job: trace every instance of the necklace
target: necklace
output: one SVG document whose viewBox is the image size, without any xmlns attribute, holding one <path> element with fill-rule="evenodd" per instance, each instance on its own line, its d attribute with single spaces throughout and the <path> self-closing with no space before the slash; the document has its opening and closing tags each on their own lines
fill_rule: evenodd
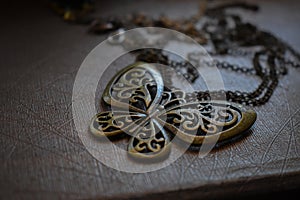
<svg viewBox="0 0 300 200">
<path fill-rule="evenodd" d="M 90 126 L 90 130 L 94 135 L 102 137 L 112 137 L 126 133 L 130 136 L 128 151 L 129 155 L 135 158 L 164 158 L 170 152 L 170 142 L 175 134 L 182 141 L 195 145 L 201 145 L 205 141 L 222 141 L 233 137 L 249 129 L 256 120 L 256 113 L 243 107 L 239 104 L 250 106 L 259 106 L 268 102 L 277 86 L 281 76 L 286 75 L 288 65 L 299 69 L 300 65 L 295 61 L 300 59 L 300 55 L 293 48 L 270 33 L 260 30 L 252 24 L 243 22 L 239 15 L 227 13 L 227 8 L 239 8 L 254 11 L 258 10 L 258 6 L 241 3 L 234 3 L 211 7 L 201 4 L 198 14 L 186 20 L 172 20 L 164 16 L 157 19 L 153 19 L 141 14 L 134 14 L 128 17 L 121 19 L 94 20 L 89 31 L 96 34 L 103 34 L 113 31 L 119 32 L 129 28 L 153 26 L 174 29 L 190 36 L 200 44 L 205 46 L 211 44 L 213 50 L 209 53 L 213 56 L 237 56 L 251 59 L 253 67 L 240 66 L 215 58 L 209 65 L 243 74 L 260 77 L 261 82 L 257 88 L 250 92 L 236 91 L 198 91 L 189 93 L 174 87 L 170 88 L 165 87 L 165 83 L 172 80 L 164 80 L 155 65 L 147 63 L 160 63 L 170 66 L 183 75 L 188 81 L 193 82 L 200 76 L 193 66 L 198 64 L 197 53 L 190 53 L 188 61 L 177 62 L 172 60 L 160 50 L 146 49 L 135 52 L 137 62 L 120 71 L 107 86 L 102 98 L 107 107 L 107 111 L 101 112 L 94 117 Z M 219 96 L 225 96 L 227 101 L 215 101 Z M 111 109 L 115 106 L 116 110 Z"/>
</svg>

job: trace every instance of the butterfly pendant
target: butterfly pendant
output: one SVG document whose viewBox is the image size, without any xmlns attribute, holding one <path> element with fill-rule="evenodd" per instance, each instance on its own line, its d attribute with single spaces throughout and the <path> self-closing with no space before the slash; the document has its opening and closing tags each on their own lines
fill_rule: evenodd
<svg viewBox="0 0 300 200">
<path fill-rule="evenodd" d="M 256 119 L 256 113 L 252 110 L 247 110 L 240 105 L 231 103 L 226 101 L 209 101 L 187 100 L 189 94 L 180 89 L 174 88 L 167 88 L 164 84 L 163 77 L 153 64 L 141 63 L 135 63 L 122 70 L 114 76 L 107 86 L 102 96 L 102 100 L 108 107 L 107 111 L 103 111 L 94 116 L 90 125 L 90 130 L 95 136 L 104 137 L 111 137 L 123 134 L 129 135 L 128 153 L 132 158 L 149 159 L 165 158 L 170 153 L 171 140 L 172 136 L 176 136 L 185 143 L 196 145 L 201 145 L 202 143 L 219 142 L 233 137 L 249 129 L 254 123 Z"/>
</svg>

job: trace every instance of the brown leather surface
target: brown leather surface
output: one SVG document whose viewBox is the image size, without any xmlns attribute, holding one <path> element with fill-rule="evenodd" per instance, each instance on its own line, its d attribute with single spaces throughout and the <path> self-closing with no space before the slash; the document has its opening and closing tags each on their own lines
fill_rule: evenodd
<svg viewBox="0 0 300 200">
<path fill-rule="evenodd" d="M 258 118 L 254 126 L 246 137 L 235 143 L 227 145 L 215 150 L 203 159 L 199 159 L 192 153 L 187 153 L 171 165 L 159 171 L 142 174 L 128 174 L 108 168 L 92 157 L 82 144 L 76 132 L 72 118 L 72 89 L 77 71 L 85 56 L 106 37 L 87 34 L 87 27 L 67 24 L 54 15 L 43 3 L 33 4 L 25 0 L 18 5 L 3 5 L 5 16 L 1 17 L 0 46 L 1 63 L 0 76 L 1 125 L 0 144 L 0 199 L 13 198 L 61 198 L 65 199 L 76 198 L 97 198 L 108 197 L 113 198 L 142 197 L 155 198 L 162 197 L 203 198 L 227 197 L 300 188 L 300 133 L 299 129 L 300 115 L 299 70 L 289 68 L 289 74 L 281 79 L 279 85 L 271 99 L 266 105 L 254 108 L 258 114 Z M 300 51 L 299 1 L 266 1 L 260 3 L 262 8 L 260 14 L 244 13 L 247 19 L 258 24 L 262 28 L 274 33 Z M 184 17 L 197 12 L 197 3 L 193 1 L 154 1 L 122 1 L 111 3 L 99 3 L 97 13 L 101 15 L 121 15 L 138 9 L 157 16 L 161 13 L 175 17 Z M 236 74 L 226 73 L 225 82 L 227 88 L 250 90 L 257 84 L 258 79 L 240 76 L 236 79 Z"/>
</svg>

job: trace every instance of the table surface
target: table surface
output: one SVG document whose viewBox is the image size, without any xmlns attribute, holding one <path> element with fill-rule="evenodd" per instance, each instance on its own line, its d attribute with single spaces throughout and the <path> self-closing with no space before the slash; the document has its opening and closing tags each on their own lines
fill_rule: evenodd
<svg viewBox="0 0 300 200">
<path fill-rule="evenodd" d="M 299 129 L 300 115 L 299 70 L 289 68 L 289 74 L 282 78 L 270 101 L 265 105 L 254 108 L 258 115 L 258 119 L 250 131 L 248 136 L 235 143 L 224 146 L 213 151 L 207 156 L 201 159 L 190 153 L 186 153 L 170 166 L 154 172 L 135 174 L 121 172 L 107 167 L 93 157 L 84 147 L 75 129 L 72 117 L 72 91 L 76 73 L 87 54 L 106 37 L 87 34 L 87 27 L 65 23 L 55 15 L 42 3 L 24 1 L 17 5 L 8 5 L 3 7 L 5 16 L 1 17 L 0 48 L 1 57 L 0 88 L 1 113 L 0 156 L 0 199 L 47 198 L 126 198 L 133 197 L 154 198 L 159 197 L 206 198 L 240 196 L 254 193 L 273 192 L 288 189 L 297 189 L 300 185 L 300 133 Z M 261 2 L 256 1 L 261 7 L 259 14 L 244 13 L 245 19 L 256 23 L 260 28 L 270 31 L 300 51 L 299 1 L 278 1 L 272 0 Z M 172 17 L 185 17 L 197 13 L 197 1 L 146 1 L 119 1 L 111 3 L 98 3 L 97 12 L 98 16 L 121 15 L 138 10 L 143 11 L 147 14 L 156 16 L 162 13 Z M 245 80 L 238 85 L 243 89 L 251 90 L 252 84 Z M 225 79 L 226 85 L 230 89 L 236 86 L 235 79 Z"/>
</svg>

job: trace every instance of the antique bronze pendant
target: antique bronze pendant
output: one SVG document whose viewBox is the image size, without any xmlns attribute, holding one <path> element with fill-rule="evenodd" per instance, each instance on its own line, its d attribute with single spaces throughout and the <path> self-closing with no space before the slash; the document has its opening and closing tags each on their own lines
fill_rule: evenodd
<svg viewBox="0 0 300 200">
<path fill-rule="evenodd" d="M 90 130 L 95 136 L 104 137 L 110 137 L 122 134 L 127 134 L 130 136 L 128 148 L 129 155 L 135 158 L 162 158 L 168 154 L 170 150 L 171 138 L 176 135 L 181 140 L 187 143 L 195 145 L 201 145 L 204 141 L 207 143 L 226 140 L 244 132 L 252 126 L 256 119 L 256 113 L 252 110 L 247 110 L 240 105 L 225 101 L 201 101 L 188 99 L 189 94 L 177 88 L 167 88 L 164 84 L 161 74 L 153 64 L 138 62 L 123 69 L 112 79 L 106 88 L 102 97 L 103 102 L 108 106 L 108 110 L 101 112 L 94 116 L 90 125 Z"/>
</svg>

